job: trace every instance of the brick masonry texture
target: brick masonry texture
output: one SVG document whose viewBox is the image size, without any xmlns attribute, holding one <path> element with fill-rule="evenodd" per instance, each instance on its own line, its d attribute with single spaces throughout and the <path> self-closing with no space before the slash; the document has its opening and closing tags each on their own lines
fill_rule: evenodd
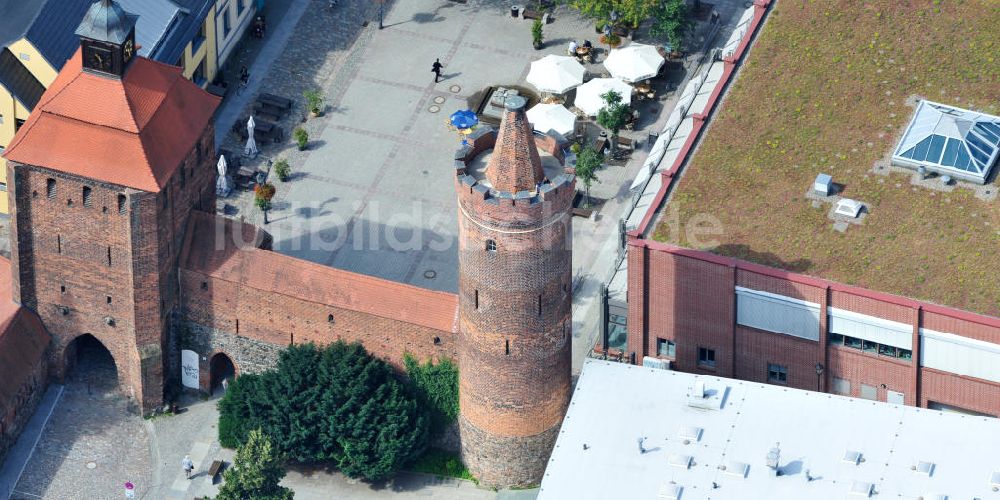
<svg viewBox="0 0 1000 500">
<path fill-rule="evenodd" d="M 543 474 L 556 440 L 561 423 L 539 434 L 532 436 L 522 436 L 514 438 L 499 436 L 495 433 L 482 430 L 472 424 L 463 415 L 458 418 L 463 449 L 462 456 L 463 461 L 470 470 L 478 471 L 477 477 L 483 485 L 524 485 L 537 484 Z"/>
<path fill-rule="evenodd" d="M 675 370 L 706 373 L 768 383 L 768 363 L 787 366 L 787 380 L 781 384 L 800 389 L 829 391 L 834 377 L 850 382 L 850 396 L 860 397 L 862 384 L 875 388 L 879 400 L 886 401 L 887 391 L 903 392 L 905 404 L 926 407 L 932 402 L 1000 416 L 1000 384 L 919 366 L 920 350 L 917 326 L 1000 344 L 1000 328 L 992 318 L 981 317 L 899 297 L 887 296 L 693 250 L 674 247 L 632 237 L 629 248 L 629 317 L 628 354 L 634 353 L 639 364 L 643 356 L 657 356 L 657 338 L 676 341 Z M 828 306 L 913 325 L 913 361 L 905 361 L 827 343 L 827 314 L 820 314 L 819 342 L 735 325 L 735 285 L 818 303 L 823 312 Z M 715 350 L 716 367 L 698 366 L 698 346 Z M 817 377 L 815 367 L 817 363 L 824 365 L 823 375 Z"/>
<path fill-rule="evenodd" d="M 177 260 L 190 210 L 214 206 L 213 128 L 209 126 L 160 193 L 149 193 L 58 172 L 41 167 L 7 162 L 11 205 L 13 289 L 13 300 L 37 312 L 52 337 L 50 364 L 53 375 L 59 380 L 65 375 L 67 352 L 72 353 L 72 342 L 81 334 L 91 334 L 107 347 L 114 358 L 123 392 L 133 398 L 144 413 L 162 404 L 167 318 L 177 302 Z M 125 202 L 119 210 L 120 195 Z"/>
<path fill-rule="evenodd" d="M 47 359 L 43 357 L 37 362 L 32 364 L 32 368 L 14 393 L 7 395 L 0 403 L 0 464 L 2 464 L 9 449 L 14 445 L 20 432 L 30 419 L 47 388 L 48 376 L 48 364 Z"/>
<path fill-rule="evenodd" d="M 456 188 L 459 200 L 459 304 L 460 424 L 462 455 L 471 472 L 486 486 L 501 488 L 539 483 L 569 401 L 571 386 L 571 305 L 572 257 L 571 202 L 575 186 L 571 177 L 561 177 L 535 191 L 542 178 L 536 148 L 522 108 L 506 114 L 486 173 L 494 190 L 487 189 L 465 174 L 464 163 L 472 158 L 471 152 L 484 149 L 475 139 L 469 150 L 456 153 Z"/>
</svg>

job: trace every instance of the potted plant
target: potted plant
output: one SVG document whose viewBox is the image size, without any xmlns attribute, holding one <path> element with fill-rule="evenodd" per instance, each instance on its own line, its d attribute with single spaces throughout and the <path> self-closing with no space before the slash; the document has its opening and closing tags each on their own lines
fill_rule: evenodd
<svg viewBox="0 0 1000 500">
<path fill-rule="evenodd" d="M 599 39 L 600 43 L 607 45 L 611 48 L 617 48 L 621 43 L 621 39 L 619 36 L 612 33 L 613 34 L 606 34 L 602 35 Z"/>
<path fill-rule="evenodd" d="M 322 109 L 324 99 L 322 94 L 317 90 L 306 90 L 303 94 L 307 104 L 310 114 L 314 117 L 320 116 Z"/>
<path fill-rule="evenodd" d="M 309 134 L 305 129 L 301 127 L 297 127 L 293 133 L 294 140 L 297 142 L 298 148 L 301 152 L 305 150 L 309 140 Z"/>
<path fill-rule="evenodd" d="M 264 218 L 264 224 L 268 224 L 267 214 L 271 207 L 271 203 L 276 191 L 275 187 L 271 183 L 256 184 L 254 188 L 255 200 L 255 205 L 263 212 Z"/>
<path fill-rule="evenodd" d="M 290 166 L 287 160 L 283 159 L 279 159 L 274 163 L 273 167 L 276 175 L 281 182 L 287 182 L 290 177 Z"/>
<path fill-rule="evenodd" d="M 535 19 L 532 25 L 532 30 L 533 46 L 536 50 L 540 50 L 543 46 L 543 25 L 541 19 Z"/>
<path fill-rule="evenodd" d="M 588 145 L 582 149 L 578 155 L 575 167 L 575 176 L 584 184 L 585 190 L 585 196 L 584 207 L 589 208 L 591 204 L 589 191 L 593 182 L 597 180 L 596 172 L 601 166 L 602 162 L 601 155 L 593 147 Z"/>
</svg>

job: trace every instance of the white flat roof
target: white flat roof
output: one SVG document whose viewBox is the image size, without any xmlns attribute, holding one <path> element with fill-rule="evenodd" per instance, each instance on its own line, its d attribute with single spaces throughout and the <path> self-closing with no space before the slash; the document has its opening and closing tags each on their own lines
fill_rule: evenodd
<svg viewBox="0 0 1000 500">
<path fill-rule="evenodd" d="M 541 485 L 538 500 L 585 499 L 669 499 L 679 487 L 679 500 L 765 499 L 774 500 L 864 499 L 867 483 L 878 498 L 1000 499 L 1000 494 L 992 489 L 991 476 L 1000 482 L 1000 420 L 951 413 L 793 389 L 785 387 L 587 359 Z M 776 477 L 766 465 L 767 454 L 778 443 L 780 476 Z M 698 383 L 703 383 L 710 398 L 689 398 Z"/>
</svg>

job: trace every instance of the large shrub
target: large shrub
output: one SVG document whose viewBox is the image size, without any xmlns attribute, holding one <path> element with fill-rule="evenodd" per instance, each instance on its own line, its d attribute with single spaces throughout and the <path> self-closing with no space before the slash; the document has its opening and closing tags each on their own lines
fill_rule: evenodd
<svg viewBox="0 0 1000 500">
<path fill-rule="evenodd" d="M 238 448 L 232 467 L 225 471 L 224 476 L 225 481 L 220 489 L 216 500 L 292 500 L 294 495 L 291 489 L 278 485 L 285 475 L 284 466 L 284 457 L 274 447 L 271 439 L 256 428 L 250 432 L 246 443 Z"/>
<path fill-rule="evenodd" d="M 220 442 L 227 447 L 243 443 L 250 430 L 259 427 L 274 440 L 274 445 L 291 459 L 300 462 L 331 462 L 348 476 L 376 480 L 388 477 L 423 450 L 427 438 L 428 420 L 410 389 L 395 378 L 392 368 L 383 361 L 369 355 L 360 344 L 349 344 L 339 341 L 323 348 L 310 344 L 291 346 L 281 354 L 275 370 L 259 375 L 247 374 L 236 379 L 220 402 Z"/>
<path fill-rule="evenodd" d="M 414 389 L 419 402 L 429 415 L 432 434 L 438 435 L 456 420 L 459 410 L 458 387 L 458 366 L 448 358 L 442 358 L 436 364 L 429 360 L 422 364 L 408 353 L 403 356 L 407 374 Z"/>
</svg>

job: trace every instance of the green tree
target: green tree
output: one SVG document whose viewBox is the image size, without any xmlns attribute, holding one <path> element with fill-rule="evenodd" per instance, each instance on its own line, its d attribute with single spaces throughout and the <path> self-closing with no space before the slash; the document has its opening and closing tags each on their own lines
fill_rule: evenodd
<svg viewBox="0 0 1000 500">
<path fill-rule="evenodd" d="M 680 51 L 684 35 L 691 29 L 691 20 L 689 16 L 689 7 L 684 0 L 662 0 L 653 11 L 654 22 L 650 27 L 650 34 L 656 37 L 662 36 L 666 37 L 672 49 Z"/>
<path fill-rule="evenodd" d="M 602 165 L 602 159 L 600 154 L 592 146 L 588 145 L 581 150 L 577 157 L 575 168 L 576 177 L 580 179 L 583 183 L 585 187 L 586 199 L 585 204 L 588 208 L 591 203 L 589 191 L 592 184 L 597 179 L 596 170 Z"/>
<path fill-rule="evenodd" d="M 419 402 L 423 408 L 427 410 L 430 420 L 430 428 L 433 435 L 439 435 L 457 419 L 459 409 L 458 388 L 458 366 L 448 358 L 442 358 L 436 364 L 429 360 L 422 364 L 407 352 L 404 356 L 404 366 Z"/>
<path fill-rule="evenodd" d="M 624 24 L 634 28 L 650 16 L 661 0 L 570 0 L 569 4 L 585 16 L 595 20 L 598 27 L 602 27 L 606 24 L 612 23 L 612 11 L 618 16 L 612 24 Z"/>
<path fill-rule="evenodd" d="M 379 480 L 389 476 L 425 449 L 429 419 L 409 387 L 398 380 L 392 368 L 382 360 L 373 357 L 359 344 L 338 341 L 322 348 L 309 344 L 293 345 L 281 353 L 275 370 L 259 375 L 243 375 L 236 380 L 220 403 L 220 441 L 227 446 L 245 442 L 250 429 L 259 427 L 274 440 L 275 447 L 295 461 L 306 463 L 329 462 L 351 477 Z"/>
<path fill-rule="evenodd" d="M 599 125 L 611 132 L 611 150 L 613 153 L 616 149 L 618 135 L 622 127 L 624 127 L 631 114 L 630 107 L 622 102 L 622 96 L 616 91 L 610 90 L 601 96 L 605 104 L 598 112 L 596 119 Z"/>
<path fill-rule="evenodd" d="M 224 473 L 224 482 L 215 500 L 291 500 L 294 495 L 290 489 L 280 486 L 280 481 L 285 475 L 284 458 L 272 443 L 271 439 L 259 429 L 250 431 L 246 443 L 238 448 L 233 466 Z"/>
</svg>

